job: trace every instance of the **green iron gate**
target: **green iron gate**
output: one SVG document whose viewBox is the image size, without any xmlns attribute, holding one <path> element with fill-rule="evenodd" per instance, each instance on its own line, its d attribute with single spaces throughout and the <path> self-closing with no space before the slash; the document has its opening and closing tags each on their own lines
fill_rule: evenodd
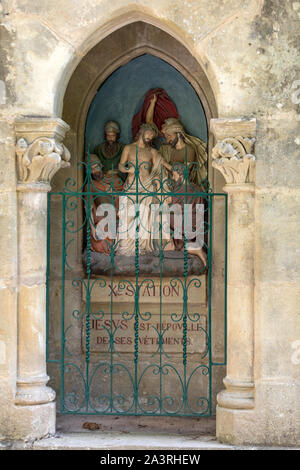
<svg viewBox="0 0 300 470">
<path fill-rule="evenodd" d="M 135 245 L 130 275 L 118 263 L 118 238 L 106 239 L 107 253 L 98 256 L 93 247 L 96 225 L 93 211 L 95 200 L 103 196 L 119 209 L 121 195 L 139 202 L 144 198 L 151 198 L 161 205 L 178 195 L 169 179 L 157 179 L 155 190 L 146 190 L 139 176 L 139 166 L 136 159 L 135 174 L 136 184 L 128 188 L 117 186 L 115 180 L 109 181 L 104 190 L 92 177 L 92 166 L 89 161 L 78 164 L 84 176 L 79 188 L 74 178 L 68 178 L 62 191 L 49 193 L 48 204 L 47 327 L 47 362 L 56 378 L 55 384 L 61 413 L 121 415 L 212 416 L 212 372 L 214 367 L 226 365 L 226 320 L 227 194 L 213 193 L 209 188 L 191 187 L 187 165 L 183 168 L 179 198 L 186 203 L 200 197 L 203 204 L 203 244 L 207 259 L 207 267 L 193 268 L 192 261 L 194 257 L 189 255 L 185 224 L 183 224 L 183 246 L 175 261 L 177 275 L 168 266 L 169 256 L 162 236 L 163 226 L 160 212 L 159 235 L 152 258 L 144 259 L 139 249 L 139 211 L 135 213 L 136 226 Z M 214 362 L 212 352 L 212 285 L 214 262 L 213 255 L 213 210 L 217 200 L 223 203 L 223 266 L 224 280 L 222 298 L 223 306 L 223 361 Z M 78 245 L 82 251 L 82 260 L 78 258 Z M 197 308 L 197 298 L 202 307 Z"/>
</svg>

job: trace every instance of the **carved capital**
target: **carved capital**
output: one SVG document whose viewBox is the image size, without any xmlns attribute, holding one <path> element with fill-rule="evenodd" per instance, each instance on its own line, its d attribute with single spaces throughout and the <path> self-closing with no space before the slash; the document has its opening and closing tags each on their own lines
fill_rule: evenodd
<svg viewBox="0 0 300 470">
<path fill-rule="evenodd" d="M 212 166 L 220 171 L 223 175 L 227 184 L 238 183 L 237 184 L 254 182 L 255 156 L 250 151 L 254 143 L 254 139 L 239 137 L 233 138 L 229 137 L 216 144 L 212 151 Z"/>
<path fill-rule="evenodd" d="M 15 122 L 15 127 L 17 140 L 16 147 L 16 152 L 18 175 L 18 179 L 20 183 L 49 183 L 54 174 L 61 168 L 70 166 L 70 153 L 62 143 L 65 133 L 70 127 L 60 119 L 46 118 L 25 118 Z"/>
<path fill-rule="evenodd" d="M 232 120 L 224 119 L 213 119 L 211 123 L 211 130 L 214 134 L 217 142 L 212 151 L 212 166 L 220 171 L 224 177 L 227 184 L 253 183 L 255 178 L 255 158 L 253 151 L 255 140 L 255 131 L 256 119 L 247 120 L 243 119 L 236 119 Z"/>
<path fill-rule="evenodd" d="M 64 145 L 59 143 L 53 138 L 43 137 L 35 139 L 32 143 L 28 143 L 26 139 L 23 137 L 17 141 L 16 150 L 19 181 L 23 183 L 44 182 L 49 182 L 56 172 L 61 168 L 69 166 L 70 154 Z"/>
</svg>

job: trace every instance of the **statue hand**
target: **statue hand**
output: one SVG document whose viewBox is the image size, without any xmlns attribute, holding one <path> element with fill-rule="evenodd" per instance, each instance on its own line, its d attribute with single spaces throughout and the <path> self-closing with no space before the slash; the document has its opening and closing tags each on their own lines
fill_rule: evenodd
<svg viewBox="0 0 300 470">
<path fill-rule="evenodd" d="M 131 164 L 128 164 L 124 166 L 124 170 L 122 170 L 122 171 L 126 170 L 124 171 L 130 174 L 134 174 L 135 170 L 135 166 Z"/>
<path fill-rule="evenodd" d="M 180 175 L 177 171 L 173 170 L 172 175 L 173 179 L 177 182 L 180 178 Z"/>
</svg>

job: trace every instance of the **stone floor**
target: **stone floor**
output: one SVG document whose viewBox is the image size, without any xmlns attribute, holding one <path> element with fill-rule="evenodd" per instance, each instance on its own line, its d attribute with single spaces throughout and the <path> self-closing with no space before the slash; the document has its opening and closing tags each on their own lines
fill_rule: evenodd
<svg viewBox="0 0 300 470">
<path fill-rule="evenodd" d="M 271 449 L 282 450 L 288 448 L 278 447 L 244 446 L 234 446 L 217 442 L 215 435 L 215 418 L 197 418 L 193 419 L 181 418 L 139 417 L 81 416 L 57 416 L 57 431 L 55 436 L 39 440 L 32 443 L 0 443 L 0 450 L 21 450 L 25 449 L 32 450 L 188 450 L 261 450 L 267 450 Z M 295 451 L 300 448 L 290 448 Z"/>
<path fill-rule="evenodd" d="M 158 434 L 177 435 L 194 436 L 192 437 L 203 435 L 214 437 L 216 430 L 216 424 L 215 417 L 208 418 L 208 417 L 199 418 L 144 416 L 117 416 L 83 415 L 57 415 L 56 427 L 57 433 L 76 433 L 85 431 L 89 433 L 91 432 L 82 427 L 84 423 L 94 423 L 99 426 L 101 432 L 138 433 L 149 434 L 147 433 Z"/>
</svg>

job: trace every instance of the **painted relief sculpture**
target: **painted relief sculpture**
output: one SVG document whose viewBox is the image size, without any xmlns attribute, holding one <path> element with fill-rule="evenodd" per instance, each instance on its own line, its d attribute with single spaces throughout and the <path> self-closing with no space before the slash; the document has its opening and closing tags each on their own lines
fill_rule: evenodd
<svg viewBox="0 0 300 470">
<path fill-rule="evenodd" d="M 147 91 L 141 110 L 132 118 L 133 143 L 124 146 L 118 142 L 120 132 L 119 125 L 114 121 L 107 122 L 105 126 L 105 142 L 96 146 L 90 157 L 91 173 L 93 189 L 102 193 L 93 198 L 91 217 L 91 244 L 95 273 L 102 271 L 104 265 L 110 263 L 102 255 L 111 255 L 113 250 L 114 264 L 120 272 L 134 273 L 134 263 L 130 263 L 130 257 L 134 259 L 138 252 L 140 269 L 145 273 L 149 267 L 149 254 L 155 259 L 162 251 L 165 258 L 165 265 L 171 272 L 178 271 L 178 259 L 182 265 L 178 272 L 183 271 L 183 261 L 187 254 L 195 255 L 190 258 L 189 272 L 198 272 L 206 266 L 206 255 L 204 249 L 204 223 L 200 224 L 199 220 L 204 220 L 204 200 L 199 194 L 207 191 L 207 158 L 206 145 L 201 139 L 188 135 L 180 121 L 177 108 L 164 89 L 157 88 Z M 102 232 L 97 230 L 97 225 L 104 220 L 103 204 L 113 204 L 115 223 L 107 225 L 114 228 L 104 237 Z M 146 265 L 143 267 L 143 256 L 147 257 Z M 188 207 L 190 218 L 185 217 Z M 160 230 L 156 227 L 160 217 Z M 192 267 L 193 263 L 197 265 L 196 269 Z M 118 259 L 123 261 L 118 266 Z M 101 254 L 101 260 L 97 254 Z"/>
</svg>

